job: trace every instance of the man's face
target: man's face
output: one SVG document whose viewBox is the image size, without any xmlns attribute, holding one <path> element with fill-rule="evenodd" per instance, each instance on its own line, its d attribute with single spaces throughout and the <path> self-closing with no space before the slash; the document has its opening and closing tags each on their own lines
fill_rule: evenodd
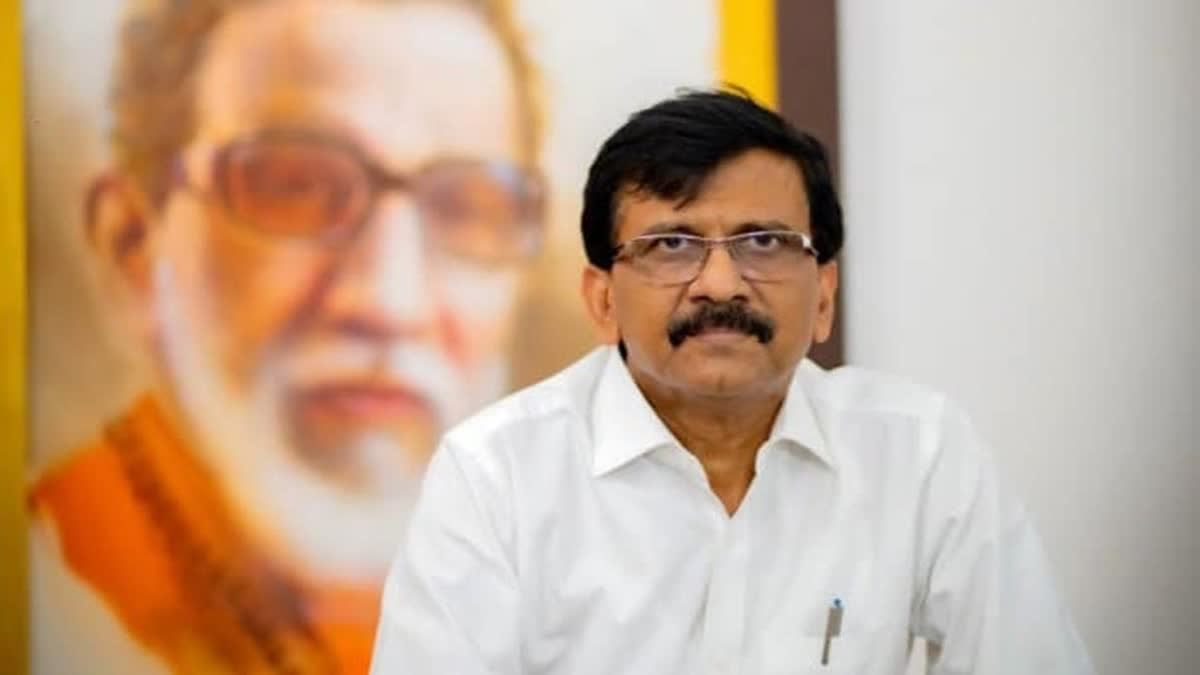
<svg viewBox="0 0 1200 675">
<path fill-rule="evenodd" d="M 819 266 L 810 254 L 796 253 L 785 268 L 776 268 L 771 280 L 747 281 L 743 262 L 724 248 L 714 247 L 691 282 L 665 282 L 653 266 L 620 259 L 608 275 L 593 269 L 587 273 L 590 303 L 601 309 L 595 313 L 610 340 L 623 339 L 628 352 L 627 363 L 635 378 L 661 395 L 719 398 L 778 393 L 814 340 L 823 341 L 830 332 L 837 279 L 835 263 Z M 811 234 L 808 203 L 802 175 L 792 160 L 760 149 L 741 154 L 720 165 L 707 180 L 697 198 L 684 206 L 639 192 L 627 192 L 619 197 L 614 238 L 619 245 L 646 234 L 669 233 L 721 237 L 751 232 L 780 230 Z M 729 327 L 729 321 L 692 321 L 693 330 L 672 333 L 672 329 L 711 310 L 747 319 L 741 328 Z M 773 329 L 756 335 L 746 329 L 768 325 Z M 674 248 L 679 242 L 669 241 L 664 245 Z"/>
<path fill-rule="evenodd" d="M 525 240 L 526 231 L 489 231 L 492 224 L 515 225 L 513 199 L 503 188 L 520 182 L 509 169 L 528 165 L 512 71 L 496 38 L 477 14 L 451 3 L 285 3 L 237 10 L 217 28 L 197 74 L 197 133 L 181 155 L 184 184 L 174 188 L 149 229 L 148 331 L 170 389 L 203 442 L 233 462 L 264 463 L 252 456 L 275 444 L 291 457 L 276 457 L 351 493 L 388 492 L 404 477 L 417 476 L 441 429 L 503 392 L 504 353 L 518 291 L 521 250 L 496 257 L 495 247 Z"/>
</svg>

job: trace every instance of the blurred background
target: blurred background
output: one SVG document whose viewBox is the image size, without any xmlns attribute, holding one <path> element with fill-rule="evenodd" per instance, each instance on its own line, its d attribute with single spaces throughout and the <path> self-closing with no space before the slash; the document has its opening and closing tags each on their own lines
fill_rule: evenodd
<svg viewBox="0 0 1200 675">
<path fill-rule="evenodd" d="M 524 259 L 503 302 L 473 275 L 467 306 L 496 304 L 508 310 L 466 329 L 496 338 L 464 356 L 449 337 L 422 347 L 466 384 L 455 394 L 427 394 L 474 404 L 542 377 L 592 345 L 574 290 L 582 256 L 576 228 L 579 189 L 594 149 L 629 112 L 677 89 L 731 80 L 744 85 L 830 146 L 848 218 L 839 332 L 815 357 L 827 367 L 846 362 L 898 373 L 961 399 L 996 452 L 1005 480 L 1022 496 L 1042 535 L 1066 600 L 1100 673 L 1196 673 L 1192 646 L 1200 636 L 1200 441 L 1200 276 L 1193 261 L 1200 252 L 1200 3 L 1188 0 L 971 3 L 786 0 L 754 2 L 417 2 L 412 5 L 455 4 L 482 15 L 501 48 L 485 52 L 502 65 L 518 142 L 479 146 L 481 156 L 536 170 L 543 191 L 539 255 Z M 99 672 L 87 664 L 113 663 L 113 672 L 222 672 L 196 653 L 221 652 L 245 672 L 270 671 L 271 641 L 211 633 L 209 623 L 261 622 L 313 672 L 355 672 L 376 578 L 357 539 L 346 540 L 359 560 L 314 557 L 301 534 L 289 535 L 287 495 L 351 482 L 356 474 L 293 458 L 389 443 L 420 460 L 429 430 L 458 414 L 431 405 L 433 423 L 407 416 L 379 435 L 308 425 L 304 443 L 293 433 L 227 423 L 228 435 L 185 430 L 223 411 L 186 402 L 233 384 L 204 381 L 193 396 L 181 393 L 201 377 L 153 353 L 164 338 L 138 330 L 140 286 L 126 259 L 88 241 L 89 231 L 112 232 L 114 241 L 139 241 L 133 201 L 106 187 L 90 224 L 85 207 L 99 180 L 123 165 L 112 77 L 123 52 L 120 25 L 132 16 L 190 3 L 6 0 L 3 71 L 3 257 L 3 446 L 5 575 L 5 659 L 20 673 Z M 199 557 L 220 562 L 251 589 L 249 607 L 306 607 L 296 611 L 198 608 L 168 588 L 158 605 L 125 601 L 101 551 L 63 544 L 91 523 L 70 513 L 123 499 L 120 484 L 131 452 L 101 432 L 115 420 L 154 448 L 139 460 L 156 467 L 183 504 L 229 503 L 234 517 L 196 516 L 194 531 L 235 532 L 244 547 Z M 180 271 L 177 300 L 148 305 L 168 315 L 234 316 L 239 305 L 208 285 L 187 286 L 191 236 L 154 248 Z M 414 171 L 438 155 L 358 130 L 355 147 L 392 170 Z M 403 511 L 405 500 L 353 482 L 361 498 L 332 529 Z M 253 270 L 266 270 L 278 247 L 233 234 L 216 240 Z M 193 480 L 177 469 L 205 447 L 235 475 Z M 249 321 L 194 348 L 222 365 L 237 360 L 220 346 L 262 329 Z M 250 382 L 287 382 L 270 356 L 287 350 L 266 338 Z M 296 472 L 278 501 L 247 476 L 270 469 Z M 253 447 L 278 448 L 278 465 L 220 452 L 247 439 Z M 470 181 L 491 200 L 524 204 L 512 185 Z M 216 147 L 243 136 L 195 122 L 192 130 Z M 166 414 L 140 412 L 137 401 L 157 387 Z M 281 270 L 321 262 L 289 249 Z M 164 231 L 192 232 L 181 205 Z M 431 45 L 415 56 L 435 65 L 453 60 Z M 161 416 L 180 438 L 167 443 L 152 430 Z M 168 616 L 172 631 L 149 630 L 144 616 Z M 305 621 L 318 628 L 319 646 L 296 637 Z M 383 104 L 374 100 L 338 109 L 350 117 Z M 463 122 L 473 132 L 495 122 L 498 112 Z M 149 569 L 175 554 L 143 551 Z M 143 515 L 115 515 L 108 523 L 156 521 Z M 249 271 L 245 288 L 275 288 Z M 192 17 L 173 25 L 187 34 L 202 20 Z M 526 59 L 537 78 L 517 77 Z M 910 672 L 923 672 L 918 648 Z"/>
<path fill-rule="evenodd" d="M 1100 673 L 1195 674 L 1200 630 L 1200 496 L 1200 279 L 1194 257 L 1200 252 L 1200 45 L 1200 3 L 1191 1 L 947 3 L 922 0 L 889 4 L 845 0 L 838 5 L 843 195 L 848 219 L 845 329 L 847 360 L 928 382 L 963 401 L 995 449 L 1004 477 L 1026 499 L 1057 571 L 1062 590 Z"/>
</svg>

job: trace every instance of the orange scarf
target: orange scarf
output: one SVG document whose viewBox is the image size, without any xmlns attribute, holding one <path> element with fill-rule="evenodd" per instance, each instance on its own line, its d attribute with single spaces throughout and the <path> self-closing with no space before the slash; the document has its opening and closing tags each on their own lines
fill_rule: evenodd
<svg viewBox="0 0 1200 675">
<path fill-rule="evenodd" d="M 29 495 L 32 509 L 55 524 L 66 565 L 108 603 L 133 638 L 165 661 L 176 673 L 367 673 L 381 589 L 375 586 L 344 588 L 306 584 L 289 577 L 254 550 L 238 527 L 236 515 L 222 499 L 219 485 L 179 439 L 149 395 L 108 428 L 102 440 L 82 450 L 38 480 Z"/>
</svg>

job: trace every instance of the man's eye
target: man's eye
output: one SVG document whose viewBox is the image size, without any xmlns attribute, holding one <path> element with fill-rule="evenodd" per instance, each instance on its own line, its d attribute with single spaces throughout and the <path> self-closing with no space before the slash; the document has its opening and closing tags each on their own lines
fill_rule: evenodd
<svg viewBox="0 0 1200 675">
<path fill-rule="evenodd" d="M 749 238 L 749 242 L 754 248 L 766 250 L 775 248 L 779 246 L 783 243 L 783 237 L 775 233 L 765 232 L 755 234 Z"/>
<path fill-rule="evenodd" d="M 670 250 L 677 250 L 686 246 L 687 240 L 682 237 L 665 237 L 658 240 L 660 246 L 665 249 Z"/>
</svg>

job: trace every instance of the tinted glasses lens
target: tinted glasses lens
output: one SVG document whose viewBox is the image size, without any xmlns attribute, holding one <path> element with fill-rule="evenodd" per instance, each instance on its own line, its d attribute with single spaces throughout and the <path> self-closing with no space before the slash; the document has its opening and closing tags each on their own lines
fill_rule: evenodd
<svg viewBox="0 0 1200 675">
<path fill-rule="evenodd" d="M 294 141 L 254 141 L 231 146 L 218 167 L 218 180 L 228 207 L 237 219 L 258 230 L 277 235 L 327 239 L 338 239 L 349 235 L 360 223 L 370 202 L 370 181 L 366 170 L 351 152 L 334 146 Z"/>
<path fill-rule="evenodd" d="M 422 173 L 414 186 L 430 238 L 451 253 L 472 259 L 501 261 L 524 258 L 535 252 L 540 241 L 542 220 L 542 197 L 540 184 L 536 178 L 516 167 L 504 164 L 481 162 L 455 162 L 434 165 Z"/>
</svg>

